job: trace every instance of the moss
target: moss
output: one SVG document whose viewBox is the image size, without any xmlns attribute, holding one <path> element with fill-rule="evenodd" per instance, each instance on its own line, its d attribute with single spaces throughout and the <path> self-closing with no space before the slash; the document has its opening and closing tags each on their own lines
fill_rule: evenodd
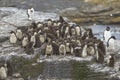
<svg viewBox="0 0 120 80">
<path fill-rule="evenodd" d="M 85 80 L 87 77 L 90 71 L 88 67 L 87 67 L 85 62 L 82 63 L 78 62 L 73 62 L 72 66 L 73 68 L 72 72 L 73 78 L 73 80 Z"/>
<path fill-rule="evenodd" d="M 43 64 L 36 64 L 35 66 L 31 65 L 33 64 L 33 60 L 32 59 L 28 59 L 21 57 L 13 57 L 12 60 L 13 70 L 14 68 L 13 72 L 17 72 L 21 73 L 22 77 L 25 79 L 29 78 L 27 77 L 29 76 L 33 78 L 36 77 L 42 72 L 43 68 Z"/>
</svg>

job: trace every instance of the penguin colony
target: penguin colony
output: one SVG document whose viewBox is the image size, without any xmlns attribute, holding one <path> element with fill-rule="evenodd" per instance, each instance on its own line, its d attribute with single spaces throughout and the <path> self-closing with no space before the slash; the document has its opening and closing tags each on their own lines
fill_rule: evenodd
<svg viewBox="0 0 120 80">
<path fill-rule="evenodd" d="M 12 31 L 9 39 L 11 44 L 17 44 L 24 48 L 25 52 L 28 54 L 34 54 L 34 49 L 36 48 L 40 48 L 41 50 L 40 54 L 43 55 L 47 56 L 56 55 L 73 55 L 79 57 L 84 57 L 82 58 L 89 56 L 95 56 L 97 62 L 99 63 L 103 63 L 104 61 L 104 57 L 106 54 L 106 49 L 104 43 L 99 39 L 98 39 L 93 35 L 92 30 L 91 28 L 86 28 L 84 33 L 83 31 L 82 31 L 80 26 L 78 25 L 69 25 L 69 23 L 64 20 L 62 16 L 61 17 L 60 15 L 59 20 L 54 20 L 54 21 L 50 19 L 47 20 L 42 22 L 36 22 L 38 23 L 32 22 L 30 26 L 25 26 L 23 30 L 23 28 L 20 29 L 19 27 L 16 31 Z M 110 39 L 108 39 L 109 41 L 110 44 Z M 110 37 L 113 38 L 115 37 Z M 110 56 L 112 57 L 111 54 Z M 111 61 L 111 58 L 110 59 Z"/>
<path fill-rule="evenodd" d="M 103 42 L 99 39 L 98 39 L 93 35 L 92 30 L 93 29 L 89 28 L 85 29 L 85 32 L 82 31 L 80 26 L 76 24 L 77 25 L 71 25 L 66 21 L 64 20 L 62 16 L 59 16 L 59 20 L 54 20 L 54 21 L 50 19 L 47 20 L 42 22 L 34 22 L 34 10 L 35 9 L 31 8 L 27 10 L 28 20 L 32 20 L 33 21 L 30 26 L 24 26 L 24 28 L 19 28 L 15 31 L 11 31 L 10 37 L 9 40 L 11 44 L 16 45 L 16 44 L 19 45 L 24 48 L 25 52 L 28 54 L 34 54 L 34 49 L 36 48 L 40 48 L 40 54 L 43 55 L 47 56 L 56 55 L 73 55 L 79 57 L 84 57 L 82 58 L 89 56 L 95 56 L 96 60 L 96 62 L 101 63 L 105 62 L 104 61 L 104 57 L 106 54 L 106 48 Z M 104 33 L 104 38 L 107 46 L 111 46 L 111 45 L 115 38 L 113 35 L 112 37 L 110 33 L 110 29 L 111 28 L 107 27 Z M 114 62 L 114 57 L 111 55 L 110 54 L 109 60 L 112 60 L 107 62 L 110 66 L 111 68 L 111 63 L 109 62 Z M 113 46 L 112 48 L 114 48 Z"/>
</svg>

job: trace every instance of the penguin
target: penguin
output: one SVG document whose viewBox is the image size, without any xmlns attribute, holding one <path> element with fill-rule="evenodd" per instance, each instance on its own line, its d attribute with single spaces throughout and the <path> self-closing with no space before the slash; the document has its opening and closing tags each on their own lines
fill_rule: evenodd
<svg viewBox="0 0 120 80">
<path fill-rule="evenodd" d="M 29 41 L 28 36 L 27 38 L 27 34 L 26 37 L 25 35 L 22 41 L 22 47 L 24 47 L 24 49 L 27 45 Z"/>
<path fill-rule="evenodd" d="M 104 31 L 103 40 L 104 40 L 106 45 L 107 45 L 108 40 L 111 36 L 111 34 L 110 27 L 106 27 L 106 30 Z"/>
<path fill-rule="evenodd" d="M 36 38 L 37 32 L 33 32 L 35 33 L 31 36 L 30 41 L 31 42 L 33 42 L 33 46 L 35 46 L 36 42 Z"/>
<path fill-rule="evenodd" d="M 76 57 L 80 57 L 81 55 L 82 49 L 81 45 L 78 44 L 74 49 L 74 53 Z"/>
<path fill-rule="evenodd" d="M 94 45 L 88 45 L 87 50 L 88 55 L 94 55 L 95 53 L 95 49 Z"/>
<path fill-rule="evenodd" d="M 37 24 L 37 28 L 40 29 L 43 27 L 43 23 L 42 22 L 38 22 Z"/>
<path fill-rule="evenodd" d="M 53 50 L 53 54 L 58 55 L 59 55 L 59 46 L 56 41 L 52 41 Z"/>
<path fill-rule="evenodd" d="M 69 27 L 68 25 L 65 29 L 65 34 L 64 34 L 65 36 L 68 32 L 69 34 Z"/>
<path fill-rule="evenodd" d="M 53 25 L 51 24 L 53 24 L 51 19 L 48 19 L 47 23 L 48 27 L 51 26 Z"/>
<path fill-rule="evenodd" d="M 53 27 L 58 27 L 57 22 L 54 22 L 53 25 Z"/>
<path fill-rule="evenodd" d="M 59 16 L 59 22 L 63 23 L 64 22 L 65 22 L 64 18 L 61 16 Z"/>
<path fill-rule="evenodd" d="M 53 54 L 53 46 L 49 43 L 48 43 L 45 50 L 45 55 L 47 56 L 48 55 L 49 56 Z"/>
<path fill-rule="evenodd" d="M 27 10 L 28 20 L 33 20 L 34 18 L 34 8 L 31 8 Z"/>
<path fill-rule="evenodd" d="M 114 67 L 115 61 L 113 60 L 115 60 L 113 55 L 112 54 L 108 56 L 107 65 L 110 67 Z"/>
<path fill-rule="evenodd" d="M 18 40 L 22 40 L 23 36 L 23 34 L 21 30 L 22 29 L 17 29 L 16 32 L 16 36 Z"/>
<path fill-rule="evenodd" d="M 25 50 L 26 53 L 29 54 L 34 54 L 34 42 L 29 42 L 26 47 Z"/>
<path fill-rule="evenodd" d="M 106 48 L 103 42 L 104 41 L 99 40 L 95 41 L 98 43 L 98 49 L 104 54 L 102 55 L 106 55 Z"/>
<path fill-rule="evenodd" d="M 67 42 L 65 43 L 66 53 L 67 54 L 71 54 L 71 49 L 70 44 L 71 43 Z"/>
<path fill-rule="evenodd" d="M 61 55 L 63 55 L 61 54 L 66 55 L 66 49 L 64 43 L 61 43 L 59 46 L 59 54 Z"/>
<path fill-rule="evenodd" d="M 35 36 L 35 46 L 33 47 L 38 48 L 42 45 L 41 44 L 40 38 L 38 33 L 36 33 Z"/>
<path fill-rule="evenodd" d="M 87 55 L 87 46 L 89 45 L 85 44 L 83 47 L 81 55 L 81 57 L 86 57 Z"/>
<path fill-rule="evenodd" d="M 75 27 L 76 33 L 77 36 L 81 36 L 81 28 L 78 26 Z"/>
<path fill-rule="evenodd" d="M 85 31 L 82 35 L 81 39 L 84 40 L 86 40 L 88 36 L 87 33 L 89 32 Z"/>
<path fill-rule="evenodd" d="M 11 34 L 9 39 L 10 43 L 15 44 L 17 43 L 17 38 L 14 32 L 12 31 L 11 30 Z"/>
<path fill-rule="evenodd" d="M 75 36 L 76 35 L 76 31 L 74 27 L 72 27 L 71 30 L 71 36 Z"/>
<path fill-rule="evenodd" d="M 96 56 L 96 61 L 99 63 L 103 63 L 104 61 L 104 56 L 102 52 L 98 47 L 98 44 L 96 42 L 95 44 Z"/>
<path fill-rule="evenodd" d="M 41 44 L 43 44 L 45 41 L 45 37 L 44 33 L 40 33 L 39 38 Z"/>
<path fill-rule="evenodd" d="M 59 28 L 57 31 L 56 29 L 57 39 L 60 37 L 60 33 Z"/>
<path fill-rule="evenodd" d="M 7 67 L 5 66 L 1 66 L 0 69 L 0 80 L 5 80 L 7 77 Z"/>
<path fill-rule="evenodd" d="M 114 50 L 115 48 L 115 43 L 116 37 L 115 36 L 111 36 L 108 40 L 107 45 L 108 48 Z"/>
</svg>

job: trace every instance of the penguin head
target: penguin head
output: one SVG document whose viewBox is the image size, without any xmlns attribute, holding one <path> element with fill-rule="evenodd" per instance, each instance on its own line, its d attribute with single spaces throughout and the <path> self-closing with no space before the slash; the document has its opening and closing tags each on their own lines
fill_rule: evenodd
<svg viewBox="0 0 120 80">
<path fill-rule="evenodd" d="M 53 39 L 52 43 L 56 43 L 55 39 L 54 41 Z"/>
<path fill-rule="evenodd" d="M 47 20 L 47 25 L 50 26 L 52 26 L 52 20 L 50 19 Z"/>
<path fill-rule="evenodd" d="M 63 17 L 61 16 L 59 16 L 59 21 L 63 23 L 64 21 Z"/>
<path fill-rule="evenodd" d="M 46 31 L 50 29 L 46 26 L 45 28 L 44 26 L 44 31 Z"/>
<path fill-rule="evenodd" d="M 109 54 L 108 59 L 112 58 L 112 55 L 110 55 Z"/>
<path fill-rule="evenodd" d="M 16 32 L 22 32 L 20 28 L 17 28 Z"/>
<path fill-rule="evenodd" d="M 43 23 L 42 22 L 38 22 L 37 24 L 37 28 L 39 28 L 43 27 Z"/>
<path fill-rule="evenodd" d="M 95 47 L 99 46 L 98 45 L 98 43 L 95 43 Z"/>
<path fill-rule="evenodd" d="M 14 32 L 14 31 L 10 31 L 11 34 L 16 32 Z"/>
<path fill-rule="evenodd" d="M 54 21 L 53 24 L 53 26 L 59 26 L 56 24 L 58 23 Z"/>
<path fill-rule="evenodd" d="M 108 25 L 106 28 L 107 31 L 110 31 L 110 27 Z"/>
</svg>

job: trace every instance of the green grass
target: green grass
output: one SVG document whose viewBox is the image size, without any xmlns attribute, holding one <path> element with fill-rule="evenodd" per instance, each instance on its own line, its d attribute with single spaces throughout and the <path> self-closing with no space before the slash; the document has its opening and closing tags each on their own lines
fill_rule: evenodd
<svg viewBox="0 0 120 80">
<path fill-rule="evenodd" d="M 38 64 L 34 66 L 32 65 L 33 61 L 32 60 L 21 57 L 16 57 L 18 58 L 14 57 L 13 56 L 12 61 L 13 68 L 14 70 L 12 71 L 21 73 L 22 77 L 25 79 L 29 78 L 27 77 L 29 76 L 33 78 L 38 77 L 36 76 L 40 76 L 38 75 L 42 72 L 43 68 L 43 64 Z"/>
</svg>

